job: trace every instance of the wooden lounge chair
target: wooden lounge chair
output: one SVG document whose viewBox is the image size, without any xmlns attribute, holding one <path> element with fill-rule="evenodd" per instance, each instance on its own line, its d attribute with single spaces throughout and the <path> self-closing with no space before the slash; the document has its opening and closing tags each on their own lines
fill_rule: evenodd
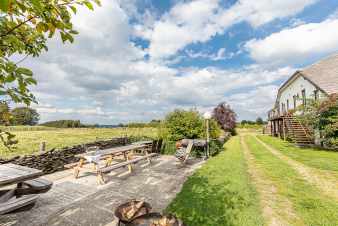
<svg viewBox="0 0 338 226">
<path fill-rule="evenodd" d="M 179 158 L 178 158 L 181 162 L 181 163 L 185 164 L 189 157 L 193 148 L 194 143 L 192 142 L 194 141 L 190 140 L 186 149 L 184 156 L 183 156 Z"/>
<path fill-rule="evenodd" d="M 37 178 L 35 179 L 26 181 L 22 183 L 22 187 L 20 187 L 16 189 L 16 193 L 19 195 L 35 194 L 39 194 L 48 192 L 51 188 L 53 184 L 52 182 L 42 178 Z"/>
<path fill-rule="evenodd" d="M 156 153 L 160 153 L 162 148 L 163 140 L 164 139 L 159 139 L 156 146 Z"/>
<path fill-rule="evenodd" d="M 151 147 L 151 153 L 155 153 L 156 151 L 158 140 L 153 140 Z"/>
<path fill-rule="evenodd" d="M 35 203 L 38 197 L 38 195 L 35 195 L 31 194 L 33 195 L 28 195 L 22 196 L 18 198 L 14 196 L 4 202 L 0 202 L 0 215 L 2 215 L 13 211 L 31 204 Z"/>
<path fill-rule="evenodd" d="M 130 172 L 132 172 L 132 164 L 134 164 L 142 160 L 147 159 L 150 164 L 150 158 L 158 154 L 154 153 L 152 153 L 144 156 L 129 160 L 129 159 L 125 162 L 123 162 L 105 167 L 101 168 L 97 170 L 97 182 L 100 184 L 104 184 L 105 182 L 103 175 L 112 171 L 123 167 L 128 166 L 129 173 Z"/>
</svg>

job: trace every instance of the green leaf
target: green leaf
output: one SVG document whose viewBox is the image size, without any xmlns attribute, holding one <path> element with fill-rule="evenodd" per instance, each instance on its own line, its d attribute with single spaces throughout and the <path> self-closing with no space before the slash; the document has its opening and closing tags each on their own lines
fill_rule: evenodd
<svg viewBox="0 0 338 226">
<path fill-rule="evenodd" d="M 94 10 L 93 6 L 90 2 L 87 1 L 83 3 L 87 6 L 88 9 L 93 10 Z"/>
<path fill-rule="evenodd" d="M 0 10 L 4 12 L 7 12 L 9 8 L 9 6 L 10 0 L 0 0 Z"/>
<path fill-rule="evenodd" d="M 74 35 L 79 34 L 79 32 L 75 30 L 70 30 L 69 33 L 72 34 L 76 34 Z"/>
<path fill-rule="evenodd" d="M 39 33 L 43 33 L 45 29 L 45 27 L 44 23 L 40 22 L 36 25 L 36 29 Z"/>
<path fill-rule="evenodd" d="M 20 74 L 24 74 L 28 76 L 32 76 L 33 75 L 32 71 L 27 68 L 23 68 L 21 67 L 17 69 L 16 72 Z"/>
<path fill-rule="evenodd" d="M 35 84 L 36 86 L 37 82 L 37 81 L 31 77 L 30 77 L 26 79 L 26 82 L 30 84 Z"/>
<path fill-rule="evenodd" d="M 75 15 L 77 12 L 77 10 L 75 6 L 69 6 Z"/>
</svg>

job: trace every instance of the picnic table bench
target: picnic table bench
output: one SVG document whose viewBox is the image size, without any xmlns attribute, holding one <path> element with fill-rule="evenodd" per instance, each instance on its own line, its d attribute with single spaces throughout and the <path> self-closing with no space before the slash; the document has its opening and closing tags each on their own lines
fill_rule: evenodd
<svg viewBox="0 0 338 226">
<path fill-rule="evenodd" d="M 11 185 L 16 185 L 16 187 L 8 189 L 0 190 L 0 215 L 10 212 L 17 209 L 31 204 L 35 202 L 38 198 L 38 194 L 46 192 L 52 187 L 52 182 L 39 178 L 43 172 L 39 170 L 23 166 L 12 164 L 4 164 L 0 166 L 0 187 L 3 187 Z"/>
<path fill-rule="evenodd" d="M 80 158 L 79 162 L 66 166 L 74 168 L 74 177 L 78 178 L 81 168 L 87 163 L 93 163 L 93 168 L 97 175 L 97 182 L 100 184 L 104 184 L 105 182 L 103 174 L 111 172 L 113 170 L 127 166 L 128 166 L 128 172 L 132 172 L 132 164 L 142 160 L 147 159 L 149 164 L 151 162 L 150 158 L 156 155 L 155 153 L 149 153 L 149 142 L 139 142 L 128 145 L 100 150 L 95 152 L 79 154 L 75 156 Z M 112 164 L 114 157 L 120 156 L 123 155 L 123 162 Z M 137 150 L 141 150 L 144 155 L 140 157 L 133 158 L 133 152 Z M 104 159 L 105 163 L 104 167 L 99 167 L 99 161 Z"/>
</svg>

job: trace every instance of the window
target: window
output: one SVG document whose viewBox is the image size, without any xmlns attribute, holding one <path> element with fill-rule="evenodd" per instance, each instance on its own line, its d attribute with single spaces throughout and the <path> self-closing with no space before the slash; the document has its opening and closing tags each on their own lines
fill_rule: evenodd
<svg viewBox="0 0 338 226">
<path fill-rule="evenodd" d="M 285 113 L 285 103 L 282 103 L 282 113 Z"/>
<path fill-rule="evenodd" d="M 319 98 L 319 94 L 318 90 L 314 90 L 314 98 L 316 102 Z"/>
<path fill-rule="evenodd" d="M 289 110 L 289 99 L 287 99 L 287 110 Z"/>
<path fill-rule="evenodd" d="M 295 94 L 293 97 L 293 108 L 296 109 L 297 105 L 296 107 L 297 103 L 297 97 Z"/>
<path fill-rule="evenodd" d="M 302 91 L 302 100 L 303 106 L 306 106 L 306 92 L 304 88 Z"/>
</svg>

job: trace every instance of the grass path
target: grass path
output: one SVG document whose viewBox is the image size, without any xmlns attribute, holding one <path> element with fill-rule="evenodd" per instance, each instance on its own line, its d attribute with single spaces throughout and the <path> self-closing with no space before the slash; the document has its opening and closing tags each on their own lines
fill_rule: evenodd
<svg viewBox="0 0 338 226">
<path fill-rule="evenodd" d="M 293 144 L 282 140 L 275 137 L 264 135 L 257 135 L 258 138 L 267 144 L 268 144 L 278 150 L 285 155 L 303 164 L 312 168 L 329 171 L 338 178 L 338 152 L 325 150 L 317 148 L 301 148 L 297 147 Z"/>
<path fill-rule="evenodd" d="M 318 188 L 328 196 L 334 198 L 337 202 L 338 200 L 338 181 L 336 177 L 335 177 L 329 172 L 322 170 L 311 168 L 301 163 L 296 161 L 289 157 L 283 154 L 278 150 L 272 147 L 261 140 L 255 136 L 254 136 L 259 143 L 261 144 L 273 154 L 288 164 L 294 169 L 307 181 Z"/>
<path fill-rule="evenodd" d="M 338 225 L 338 202 L 322 194 L 320 190 L 315 186 L 313 186 L 307 181 L 294 169 L 286 161 L 279 158 L 253 137 L 254 136 L 246 135 L 245 140 L 253 156 L 258 167 L 276 187 L 278 195 L 290 200 L 297 215 L 303 221 L 305 225 L 321 226 L 334 226 Z M 302 225 L 302 223 L 294 222 L 290 225 Z"/>
<path fill-rule="evenodd" d="M 269 226 L 276 226 L 289 225 L 293 222 L 297 222 L 298 225 L 303 225 L 302 221 L 297 216 L 294 212 L 291 202 L 287 199 L 279 195 L 276 187 L 273 182 L 263 175 L 261 170 L 256 166 L 255 160 L 248 147 L 244 140 L 244 136 L 241 136 L 241 147 L 247 162 L 249 174 L 256 189 L 259 194 L 260 200 L 263 216 Z"/>
<path fill-rule="evenodd" d="M 261 226 L 265 225 L 261 210 L 257 193 L 254 187 L 251 183 L 247 170 L 247 165 L 241 147 L 239 137 L 237 136 L 231 138 L 225 145 L 225 150 L 218 155 L 210 159 L 185 182 L 181 191 L 167 208 L 167 212 L 173 213 L 183 220 L 189 226 Z"/>
</svg>

